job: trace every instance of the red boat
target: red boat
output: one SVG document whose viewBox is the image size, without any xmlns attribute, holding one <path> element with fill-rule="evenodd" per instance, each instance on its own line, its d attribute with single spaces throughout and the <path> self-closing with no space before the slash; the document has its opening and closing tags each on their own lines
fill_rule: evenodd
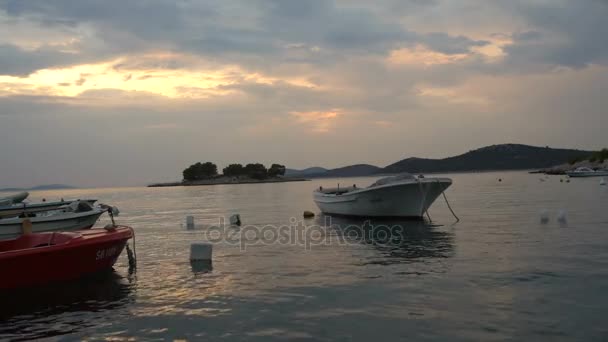
<svg viewBox="0 0 608 342">
<path fill-rule="evenodd" d="M 54 232 L 27 234 L 12 240 L 0 241 L 0 289 L 10 289 L 45 284 L 51 282 L 69 280 L 74 279 L 111 268 L 124 248 L 128 240 L 134 236 L 133 229 L 125 226 L 117 226 L 110 229 L 93 229 L 71 232 Z"/>
</svg>

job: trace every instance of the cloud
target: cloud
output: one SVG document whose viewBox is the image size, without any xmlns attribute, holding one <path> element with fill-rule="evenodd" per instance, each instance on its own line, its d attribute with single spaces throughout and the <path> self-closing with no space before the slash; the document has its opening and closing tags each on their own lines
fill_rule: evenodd
<svg viewBox="0 0 608 342">
<path fill-rule="evenodd" d="M 0 75 L 4 75 L 25 76 L 39 69 L 51 66 L 56 66 L 69 65 L 79 61 L 78 55 L 73 53 L 68 53 L 62 52 L 55 48 L 51 47 L 42 47 L 31 50 L 26 50 L 14 45 L 4 44 L 0 46 Z"/>
<path fill-rule="evenodd" d="M 295 167 L 344 165 L 351 162 L 390 163 L 403 156 L 445 156 L 487 144 L 516 141 L 587 148 L 599 147 L 603 142 L 597 127 L 605 127 L 605 97 L 598 94 L 608 76 L 606 65 L 606 3 L 599 0 L 482 2 L 474 0 L 384 0 L 375 2 L 359 0 L 259 0 L 227 2 L 139 0 L 130 1 L 0 0 L 0 31 L 12 33 L 0 37 L 0 145 L 0 160 L 18 160 L 2 173 L 7 182 L 33 182 L 52 174 L 56 182 L 133 184 L 177 174 L 184 165 L 202 158 L 214 161 L 280 161 Z M 97 171 L 99 163 L 111 165 L 120 163 L 127 176 Z M 45 162 L 44 174 L 29 160 Z M 586 134 L 583 124 L 594 126 Z M 103 155 L 110 148 L 116 155 Z"/>
<path fill-rule="evenodd" d="M 513 34 L 513 44 L 507 47 L 506 51 L 509 57 L 507 62 L 530 70 L 536 65 L 538 70 L 543 70 L 537 65 L 560 66 L 575 68 L 582 68 L 592 64 L 601 64 L 606 65 L 608 61 L 608 45 L 603 43 L 608 33 L 608 26 L 605 19 L 608 15 L 608 2 L 601 0 L 570 1 L 559 0 L 555 1 L 545 2 L 514 1 L 504 5 L 510 10 L 526 19 L 529 31 Z"/>
</svg>

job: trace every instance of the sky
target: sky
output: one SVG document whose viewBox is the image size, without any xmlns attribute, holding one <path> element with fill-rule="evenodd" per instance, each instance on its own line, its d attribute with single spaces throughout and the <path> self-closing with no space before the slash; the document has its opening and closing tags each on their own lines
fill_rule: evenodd
<svg viewBox="0 0 608 342">
<path fill-rule="evenodd" d="M 383 167 L 406 157 L 447 157 L 492 144 L 515 143 L 596 150 L 607 145 L 608 111 L 608 0 L 476 0 L 220 0 L 216 1 L 104 0 L 0 0 L 0 187 L 60 183 L 82 186 L 126 186 L 181 179 L 181 170 L 196 161 L 213 161 L 221 168 L 230 163 L 280 163 L 294 169 L 312 166 L 336 167 L 365 162 Z"/>
</svg>

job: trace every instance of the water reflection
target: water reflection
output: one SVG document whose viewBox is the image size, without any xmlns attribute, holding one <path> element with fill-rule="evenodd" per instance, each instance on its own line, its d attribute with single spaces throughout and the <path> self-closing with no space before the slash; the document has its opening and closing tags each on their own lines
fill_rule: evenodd
<svg viewBox="0 0 608 342">
<path fill-rule="evenodd" d="M 203 274 L 211 272 L 213 269 L 212 261 L 200 260 L 202 261 L 191 261 L 190 263 L 192 271 L 195 274 Z"/>
<path fill-rule="evenodd" d="M 426 221 L 416 220 L 384 219 L 362 219 L 321 215 L 317 218 L 317 224 L 324 226 L 332 233 L 342 237 L 349 242 L 357 242 L 372 246 L 384 257 L 379 260 L 374 260 L 369 263 L 376 264 L 389 265 L 399 263 L 407 263 L 423 261 L 423 259 L 440 258 L 448 258 L 454 256 L 454 235 L 452 231 L 430 223 Z"/>
<path fill-rule="evenodd" d="M 61 335 L 74 332 L 99 323 L 95 318 L 110 310 L 117 310 L 134 301 L 131 295 L 134 284 L 133 277 L 126 278 L 111 270 L 75 281 L 25 289 L 14 290 L 0 293 L 0 339 L 10 336 L 19 336 L 24 339 L 33 339 Z M 59 315 L 63 317 L 62 324 L 49 324 Z"/>
</svg>

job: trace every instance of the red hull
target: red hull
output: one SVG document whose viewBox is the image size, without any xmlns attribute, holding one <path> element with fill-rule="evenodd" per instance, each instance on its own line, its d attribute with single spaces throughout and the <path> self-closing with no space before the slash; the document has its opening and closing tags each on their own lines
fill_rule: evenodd
<svg viewBox="0 0 608 342">
<path fill-rule="evenodd" d="M 132 228 L 127 227 L 118 227 L 113 231 L 107 231 L 103 229 L 96 229 L 66 233 L 39 233 L 22 236 L 14 240 L 0 241 L 0 289 L 8 289 L 38 285 L 54 282 L 74 279 L 111 268 L 124 248 L 127 240 L 133 236 Z"/>
</svg>

